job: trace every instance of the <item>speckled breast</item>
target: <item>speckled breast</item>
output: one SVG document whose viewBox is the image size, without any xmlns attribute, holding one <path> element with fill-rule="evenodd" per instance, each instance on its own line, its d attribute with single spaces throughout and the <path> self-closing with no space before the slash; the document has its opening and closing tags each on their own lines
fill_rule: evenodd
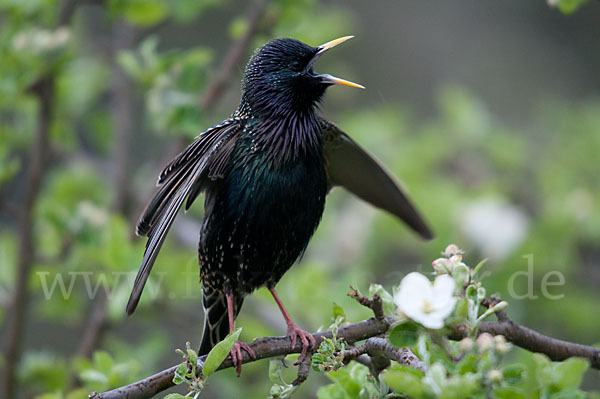
<svg viewBox="0 0 600 399">
<path fill-rule="evenodd" d="M 227 177 L 208 189 L 205 202 L 206 216 L 201 233 L 199 249 L 201 276 L 203 284 L 217 288 L 231 289 L 246 294 L 263 285 L 274 286 L 305 249 L 322 216 L 327 188 L 327 181 L 321 152 L 315 152 L 282 162 L 268 158 L 265 153 L 256 153 L 242 142 L 236 148 Z"/>
</svg>

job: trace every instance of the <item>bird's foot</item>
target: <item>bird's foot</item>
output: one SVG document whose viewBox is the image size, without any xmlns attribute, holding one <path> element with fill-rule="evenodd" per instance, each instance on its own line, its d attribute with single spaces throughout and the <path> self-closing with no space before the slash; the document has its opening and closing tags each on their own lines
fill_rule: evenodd
<svg viewBox="0 0 600 399">
<path fill-rule="evenodd" d="M 241 374 L 242 360 L 243 358 L 241 353 L 242 349 L 247 352 L 250 357 L 254 360 L 256 360 L 256 356 L 254 352 L 250 346 L 244 342 L 236 341 L 230 352 L 230 357 L 231 355 L 232 362 L 235 367 L 238 378 Z"/>
<path fill-rule="evenodd" d="M 308 349 L 314 349 L 316 343 L 315 339 L 311 333 L 296 327 L 294 324 L 288 324 L 287 336 L 291 338 L 291 346 L 293 350 L 296 345 L 297 338 L 299 337 L 302 343 L 302 349 L 301 354 L 297 361 L 294 365 L 298 365 L 303 362 L 307 355 Z"/>
</svg>

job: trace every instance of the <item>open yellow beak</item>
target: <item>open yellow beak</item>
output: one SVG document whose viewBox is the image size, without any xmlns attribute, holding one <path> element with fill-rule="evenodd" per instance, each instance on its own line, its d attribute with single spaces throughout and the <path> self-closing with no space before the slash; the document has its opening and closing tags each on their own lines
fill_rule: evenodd
<svg viewBox="0 0 600 399">
<path fill-rule="evenodd" d="M 349 35 L 351 36 L 347 36 L 341 37 L 337 39 L 332 40 L 318 47 L 319 51 L 318 53 L 322 53 L 346 41 L 354 37 L 354 36 Z"/>
<path fill-rule="evenodd" d="M 318 51 L 313 58 L 309 63 L 307 68 L 311 66 L 321 55 L 329 50 L 334 47 L 354 37 L 355 36 L 345 36 L 337 39 L 332 40 L 317 47 Z M 323 83 L 332 84 L 337 84 L 357 88 L 365 89 L 365 87 L 359 84 L 327 74 L 320 74 Z"/>
<path fill-rule="evenodd" d="M 327 74 L 321 74 L 320 76 L 322 80 L 322 82 L 326 83 L 342 85 L 357 88 L 364 89 L 366 88 L 362 85 L 343 79 Z"/>
</svg>

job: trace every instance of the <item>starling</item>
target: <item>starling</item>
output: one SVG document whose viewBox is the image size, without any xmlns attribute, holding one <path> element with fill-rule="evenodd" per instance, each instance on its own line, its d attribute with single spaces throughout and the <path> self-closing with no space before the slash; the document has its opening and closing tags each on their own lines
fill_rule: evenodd
<svg viewBox="0 0 600 399">
<path fill-rule="evenodd" d="M 327 87 L 336 84 L 359 88 L 364 86 L 326 74 L 317 74 L 312 66 L 322 54 L 353 36 L 346 36 L 315 47 L 290 38 L 274 39 L 257 50 L 247 65 L 243 79 L 240 105 L 230 118 L 202 133 L 161 172 L 157 183 L 158 189 L 145 209 L 137 225 L 137 234 L 148 237 L 145 253 L 127 307 L 127 314 L 132 314 L 138 303 L 145 283 L 167 233 L 179 209 L 185 203 L 186 211 L 201 192 L 205 192 L 205 216 L 199 238 L 199 264 L 205 314 L 204 330 L 199 354 L 203 355 L 234 329 L 234 321 L 240 310 L 245 296 L 265 285 L 277 303 L 287 324 L 287 332 L 294 348 L 298 337 L 302 343 L 301 361 L 315 342 L 311 334 L 296 327 L 277 294 L 275 286 L 282 276 L 302 254 L 321 219 L 327 193 L 334 185 L 342 186 L 364 200 L 397 216 L 424 238 L 432 238 L 430 230 L 397 182 L 385 168 L 335 125 L 319 116 L 317 109 Z M 230 353 L 239 375 L 241 368 L 241 348 L 255 357 L 248 344 L 237 342 Z"/>
</svg>

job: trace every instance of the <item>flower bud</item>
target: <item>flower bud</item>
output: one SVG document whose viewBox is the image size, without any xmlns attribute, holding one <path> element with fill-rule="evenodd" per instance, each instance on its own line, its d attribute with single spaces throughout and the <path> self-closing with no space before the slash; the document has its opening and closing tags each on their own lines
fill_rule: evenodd
<svg viewBox="0 0 600 399">
<path fill-rule="evenodd" d="M 493 311 L 496 312 L 505 308 L 509 305 L 508 304 L 506 301 L 502 301 L 493 306 Z"/>
<path fill-rule="evenodd" d="M 451 274 L 454 266 L 450 260 L 446 258 L 438 258 L 432 262 L 432 266 L 437 275 L 446 274 Z"/>
<path fill-rule="evenodd" d="M 458 246 L 454 244 L 449 244 L 445 249 L 442 254 L 448 258 L 457 255 L 460 257 L 459 261 L 462 260 L 462 254 L 464 253 Z"/>
<path fill-rule="evenodd" d="M 501 382 L 503 379 L 503 375 L 501 371 L 497 369 L 492 369 L 488 371 L 487 376 L 488 381 L 493 383 L 497 382 Z"/>
<path fill-rule="evenodd" d="M 506 341 L 505 337 L 501 335 L 498 335 L 494 337 L 494 341 L 496 350 L 498 353 L 503 354 L 507 353 L 510 349 L 510 344 Z"/>
<path fill-rule="evenodd" d="M 456 264 L 458 264 L 462 262 L 462 256 L 461 254 L 457 254 L 452 256 L 448 259 L 453 263 Z"/>
<path fill-rule="evenodd" d="M 470 351 L 473 348 L 474 344 L 473 339 L 469 337 L 466 337 L 459 341 L 458 346 L 459 351 L 464 352 Z"/>
<path fill-rule="evenodd" d="M 462 287 L 469 281 L 470 277 L 470 272 L 467 266 L 461 263 L 462 264 L 457 265 L 453 268 L 452 275 L 458 287 Z"/>
<path fill-rule="evenodd" d="M 494 338 L 488 333 L 483 333 L 476 339 L 476 344 L 479 350 L 482 352 L 488 351 L 493 349 L 494 347 Z"/>
</svg>

